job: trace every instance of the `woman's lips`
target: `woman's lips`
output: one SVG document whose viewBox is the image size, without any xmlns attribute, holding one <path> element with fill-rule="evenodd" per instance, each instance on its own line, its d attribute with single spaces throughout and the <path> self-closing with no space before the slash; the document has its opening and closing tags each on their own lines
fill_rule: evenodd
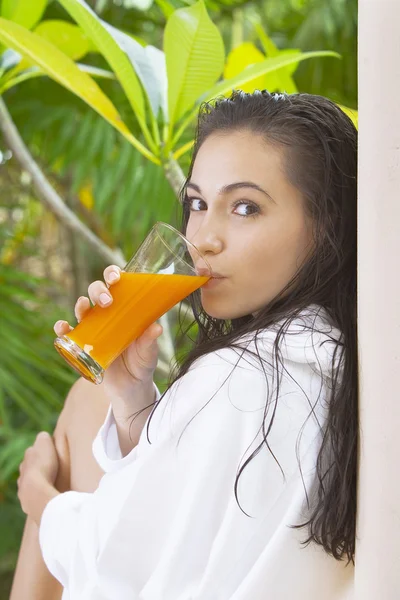
<svg viewBox="0 0 400 600">
<path fill-rule="evenodd" d="M 197 275 L 200 276 L 210 276 L 210 270 L 206 268 L 197 268 L 196 271 Z M 220 279 L 224 279 L 225 277 L 221 274 L 217 272 L 213 271 L 212 272 L 212 278 Z"/>
<path fill-rule="evenodd" d="M 212 289 L 220 285 L 222 281 L 226 279 L 223 275 L 218 272 L 212 271 L 212 276 L 200 289 Z M 204 277 L 210 276 L 210 270 L 207 268 L 196 268 L 196 272 L 198 276 L 206 276 Z"/>
<path fill-rule="evenodd" d="M 222 283 L 226 278 L 222 277 L 211 277 L 202 287 L 201 285 L 201 289 L 212 289 L 216 287 Z"/>
</svg>

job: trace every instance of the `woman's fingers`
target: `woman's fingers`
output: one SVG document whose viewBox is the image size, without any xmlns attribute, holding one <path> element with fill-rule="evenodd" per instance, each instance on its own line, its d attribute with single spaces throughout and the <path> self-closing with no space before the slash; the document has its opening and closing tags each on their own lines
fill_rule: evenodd
<svg viewBox="0 0 400 600">
<path fill-rule="evenodd" d="M 89 297 L 93 304 L 105 307 L 112 303 L 113 299 L 108 287 L 118 282 L 120 278 L 121 269 L 115 265 L 110 265 L 103 272 L 105 283 L 99 280 L 90 284 L 88 290 Z"/>
<path fill-rule="evenodd" d="M 89 297 L 93 304 L 105 307 L 112 303 L 113 299 L 108 287 L 118 282 L 120 278 L 121 269 L 115 265 L 111 265 L 106 268 L 103 273 L 105 281 L 96 281 L 90 284 L 88 290 Z"/>
<path fill-rule="evenodd" d="M 117 265 L 110 265 L 103 272 L 105 283 L 102 281 L 96 281 L 90 284 L 88 290 L 89 298 L 85 296 L 81 296 L 77 301 L 74 308 L 75 315 L 78 322 L 80 322 L 91 308 L 90 300 L 94 304 L 104 307 L 111 305 L 113 299 L 108 287 L 119 281 L 121 270 Z M 54 326 L 55 333 L 59 336 L 65 335 L 73 329 L 68 322 L 60 320 Z"/>
<path fill-rule="evenodd" d="M 91 306 L 90 303 L 89 298 L 82 296 L 80 297 L 79 297 L 75 305 L 74 312 L 78 323 L 82 320 L 85 315 L 89 310 Z"/>
<path fill-rule="evenodd" d="M 69 324 L 67 321 L 60 320 L 56 322 L 54 326 L 54 330 L 57 336 L 61 336 L 66 334 L 73 330 L 73 329 Z"/>
<path fill-rule="evenodd" d="M 163 332 L 163 328 L 160 323 L 154 322 L 156 323 L 151 324 L 148 329 L 144 332 L 143 336 L 145 336 L 149 341 L 153 341 L 157 339 Z"/>
<path fill-rule="evenodd" d="M 89 285 L 88 292 L 91 301 L 94 304 L 104 307 L 111 305 L 113 299 L 111 294 L 105 283 L 101 281 L 95 281 Z"/>
<path fill-rule="evenodd" d="M 120 278 L 121 268 L 115 265 L 110 265 L 112 266 L 109 266 L 105 269 L 103 274 L 106 284 L 111 285 L 112 285 L 119 281 Z"/>
</svg>

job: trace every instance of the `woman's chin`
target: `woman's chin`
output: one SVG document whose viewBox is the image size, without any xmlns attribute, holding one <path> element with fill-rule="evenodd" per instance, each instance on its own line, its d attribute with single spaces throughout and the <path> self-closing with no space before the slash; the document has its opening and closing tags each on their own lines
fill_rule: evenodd
<svg viewBox="0 0 400 600">
<path fill-rule="evenodd" d="M 208 302 L 204 302 L 204 298 L 202 298 L 202 305 L 203 309 L 207 314 L 209 316 L 216 319 L 223 320 L 227 320 L 232 318 L 230 312 L 225 309 L 222 309 L 222 307 L 217 307 L 215 303 Z"/>
<path fill-rule="evenodd" d="M 209 302 L 202 296 L 202 305 L 204 310 L 210 317 L 221 320 L 230 320 L 239 318 L 249 313 L 240 312 L 234 307 L 229 307 L 220 305 L 218 306 L 216 302 Z"/>
</svg>

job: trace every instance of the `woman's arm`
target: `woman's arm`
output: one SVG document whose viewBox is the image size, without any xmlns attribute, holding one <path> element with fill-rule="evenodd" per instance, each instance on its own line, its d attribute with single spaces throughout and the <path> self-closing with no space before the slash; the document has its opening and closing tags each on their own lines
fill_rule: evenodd
<svg viewBox="0 0 400 600">
<path fill-rule="evenodd" d="M 102 472 L 92 454 L 92 443 L 105 417 L 108 407 L 108 401 L 101 387 L 79 379 L 71 388 L 60 416 L 54 434 L 54 438 L 59 460 L 59 471 L 55 487 L 61 492 L 71 490 L 90 492 L 97 488 Z M 62 593 L 62 588 L 60 584 L 49 572 L 43 560 L 38 541 L 38 526 L 29 516 L 26 521 L 11 593 L 9 600 L 60 600 Z"/>
</svg>

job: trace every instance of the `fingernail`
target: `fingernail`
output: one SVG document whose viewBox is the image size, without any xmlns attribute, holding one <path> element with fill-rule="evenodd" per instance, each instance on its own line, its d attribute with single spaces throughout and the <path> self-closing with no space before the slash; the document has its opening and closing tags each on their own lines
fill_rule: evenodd
<svg viewBox="0 0 400 600">
<path fill-rule="evenodd" d="M 119 279 L 119 275 L 115 272 L 111 272 L 108 277 L 108 278 L 110 282 L 113 281 L 117 281 Z"/>
<path fill-rule="evenodd" d="M 64 320 L 60 320 L 56 322 L 55 327 L 60 327 L 61 325 L 65 323 L 65 321 Z"/>
<path fill-rule="evenodd" d="M 102 293 L 99 298 L 101 304 L 106 305 L 110 304 L 112 301 L 112 297 L 105 293 Z"/>
</svg>

